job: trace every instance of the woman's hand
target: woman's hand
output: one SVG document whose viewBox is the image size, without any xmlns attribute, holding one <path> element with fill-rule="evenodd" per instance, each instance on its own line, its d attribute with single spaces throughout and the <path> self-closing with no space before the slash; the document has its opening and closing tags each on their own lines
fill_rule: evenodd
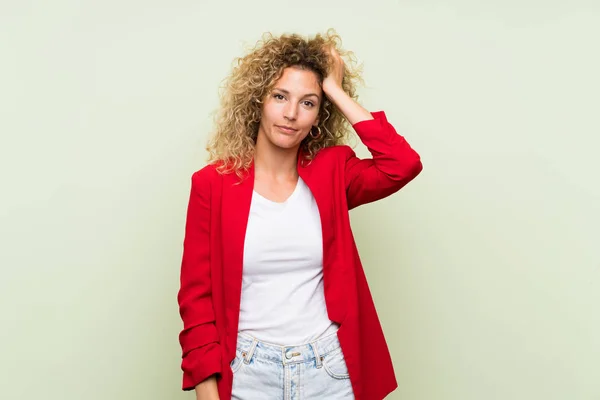
<svg viewBox="0 0 600 400">
<path fill-rule="evenodd" d="M 342 83 L 345 69 L 343 60 L 334 46 L 330 46 L 325 48 L 326 51 L 330 57 L 331 62 L 327 77 L 323 80 L 323 91 L 327 94 L 337 89 L 342 88 Z"/>
<path fill-rule="evenodd" d="M 327 98 L 332 102 L 348 121 L 349 123 L 353 125 L 361 121 L 373 119 L 373 115 L 359 104 L 344 91 L 342 84 L 345 71 L 344 61 L 335 48 L 332 46 L 326 49 L 331 58 L 331 64 L 327 76 L 324 80 L 322 86 L 324 92 Z"/>
</svg>

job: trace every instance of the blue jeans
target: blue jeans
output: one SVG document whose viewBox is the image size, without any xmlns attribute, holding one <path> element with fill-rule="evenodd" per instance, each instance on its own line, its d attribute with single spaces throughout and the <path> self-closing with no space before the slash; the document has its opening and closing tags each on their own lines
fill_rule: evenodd
<svg viewBox="0 0 600 400">
<path fill-rule="evenodd" d="M 301 345 L 281 346 L 260 341 L 249 335 L 238 333 L 236 355 L 231 364 L 233 379 L 232 400 L 309 400 L 316 399 L 339 400 L 354 399 L 352 388 L 343 354 L 336 333 L 328 335 L 313 342 Z"/>
</svg>

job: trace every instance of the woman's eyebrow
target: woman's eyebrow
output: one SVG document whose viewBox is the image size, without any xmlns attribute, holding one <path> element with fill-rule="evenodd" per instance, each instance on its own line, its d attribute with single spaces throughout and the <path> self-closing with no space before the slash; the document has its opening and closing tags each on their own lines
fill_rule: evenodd
<svg viewBox="0 0 600 400">
<path fill-rule="evenodd" d="M 284 89 L 278 88 L 277 87 L 273 89 L 276 90 L 277 90 L 285 94 L 289 95 L 290 93 L 290 92 Z M 310 93 L 305 95 L 302 97 L 306 97 L 313 96 L 319 98 L 319 95 L 315 93 Z"/>
</svg>

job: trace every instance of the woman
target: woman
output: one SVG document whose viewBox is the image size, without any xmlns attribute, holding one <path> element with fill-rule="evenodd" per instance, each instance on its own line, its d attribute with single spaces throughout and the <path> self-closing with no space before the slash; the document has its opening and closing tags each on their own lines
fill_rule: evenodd
<svg viewBox="0 0 600 400">
<path fill-rule="evenodd" d="M 193 174 L 187 216 L 178 300 L 184 327 L 179 337 L 183 352 L 183 390 L 195 389 L 197 399 L 381 399 L 397 387 L 391 360 L 352 235 L 348 210 L 393 194 L 414 178 L 422 169 L 420 158 L 387 120 L 384 112 L 370 113 L 354 100 L 354 83 L 359 74 L 343 61 L 339 37 L 332 31 L 307 40 L 297 35 L 265 36 L 248 55 L 239 59 L 226 84 L 215 133 L 209 147 L 212 163 Z M 343 145 L 350 124 L 374 157 L 360 160 L 349 146 Z"/>
</svg>

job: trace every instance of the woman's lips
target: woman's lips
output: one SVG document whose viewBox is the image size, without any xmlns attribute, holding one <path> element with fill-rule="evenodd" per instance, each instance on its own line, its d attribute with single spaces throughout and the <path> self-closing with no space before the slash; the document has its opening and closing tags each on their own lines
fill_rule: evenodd
<svg viewBox="0 0 600 400">
<path fill-rule="evenodd" d="M 276 127 L 285 133 L 292 134 L 297 132 L 297 129 L 294 129 L 283 126 L 276 125 Z"/>
</svg>

